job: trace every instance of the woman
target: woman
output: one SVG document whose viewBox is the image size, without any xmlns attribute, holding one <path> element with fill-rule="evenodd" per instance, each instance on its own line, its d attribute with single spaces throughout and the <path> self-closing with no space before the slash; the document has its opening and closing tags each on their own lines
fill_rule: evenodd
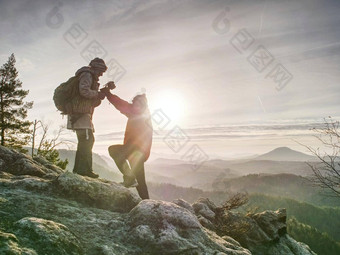
<svg viewBox="0 0 340 255">
<path fill-rule="evenodd" d="M 123 183 L 125 187 L 136 187 L 140 197 L 143 199 L 149 199 L 148 189 L 145 180 L 144 162 L 146 162 L 149 157 L 152 143 L 153 130 L 149 111 L 147 101 L 145 94 L 135 96 L 130 104 L 129 102 L 123 100 L 116 95 L 111 94 L 108 88 L 105 88 L 100 91 L 104 92 L 107 98 L 114 106 L 117 109 L 128 118 L 125 133 L 123 145 L 113 145 L 108 148 L 110 156 L 113 158 L 118 168 L 122 172 L 124 181 Z"/>
</svg>

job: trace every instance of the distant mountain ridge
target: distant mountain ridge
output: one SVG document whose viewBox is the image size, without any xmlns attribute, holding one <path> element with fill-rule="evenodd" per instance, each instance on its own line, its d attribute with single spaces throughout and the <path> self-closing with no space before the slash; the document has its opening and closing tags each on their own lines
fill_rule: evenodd
<svg viewBox="0 0 340 255">
<path fill-rule="evenodd" d="M 93 153 L 93 171 L 98 174 L 101 178 L 105 178 L 110 180 L 119 181 L 120 181 L 122 177 L 121 176 L 119 171 L 112 160 L 111 166 L 109 163 L 109 159 L 108 158 L 104 158 L 105 156 L 100 155 L 96 153 Z M 66 170 L 67 170 L 72 172 L 74 165 L 76 151 L 73 150 L 61 149 L 59 150 L 58 150 L 60 158 L 60 159 L 65 160 L 66 158 L 69 162 L 66 168 Z"/>
<path fill-rule="evenodd" d="M 261 155 L 255 158 L 254 160 L 263 160 L 282 161 L 317 161 L 317 158 L 313 156 L 294 150 L 291 149 L 287 147 L 279 147 L 267 153 Z"/>
<path fill-rule="evenodd" d="M 232 160 L 214 159 L 209 160 L 202 165 L 199 169 L 194 169 L 191 162 L 177 159 L 165 158 L 158 158 L 152 161 L 146 163 L 146 180 L 157 183 L 168 183 L 185 187 L 191 187 L 200 188 L 206 190 L 213 190 L 212 184 L 217 180 L 221 180 L 227 178 L 233 178 L 248 174 L 263 173 L 272 174 L 287 173 L 305 176 L 310 174 L 310 168 L 304 161 L 314 161 L 315 157 L 296 151 L 292 150 L 286 147 L 279 147 L 267 153 L 252 159 L 236 159 Z M 93 153 L 93 170 L 103 178 L 116 181 L 121 181 L 122 176 L 112 160 L 105 156 Z M 72 171 L 74 163 L 75 150 L 59 150 L 61 160 L 68 159 L 69 163 L 66 170 Z"/>
<path fill-rule="evenodd" d="M 71 170 L 73 169 L 76 151 L 72 150 L 63 149 L 59 149 L 58 151 L 61 159 L 63 160 L 68 159 L 69 163 L 67 167 L 67 170 Z M 106 168 L 110 169 L 113 165 L 111 166 L 109 166 L 107 162 L 102 157 L 102 156 L 96 153 L 93 153 L 93 163 Z"/>
<path fill-rule="evenodd" d="M 177 159 L 162 158 L 158 158 L 154 160 L 150 163 L 155 164 L 161 164 L 174 165 L 178 165 L 187 163 L 186 161 Z"/>
</svg>

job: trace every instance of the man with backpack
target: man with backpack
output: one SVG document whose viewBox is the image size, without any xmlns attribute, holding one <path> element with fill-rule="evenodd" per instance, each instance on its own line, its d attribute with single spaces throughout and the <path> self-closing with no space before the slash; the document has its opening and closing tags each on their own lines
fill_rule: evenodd
<svg viewBox="0 0 340 255">
<path fill-rule="evenodd" d="M 108 87 L 101 89 L 105 94 L 109 102 L 113 104 L 116 109 L 117 109 L 128 118 L 125 132 L 123 145 L 113 145 L 108 148 L 110 156 L 113 158 L 118 168 L 123 173 L 123 185 L 126 187 L 136 187 L 139 195 L 142 199 L 149 199 L 148 189 L 145 180 L 144 162 L 149 158 L 152 142 L 153 131 L 151 121 L 147 100 L 145 94 L 135 96 L 130 104 L 116 95 L 111 94 Z"/>
<path fill-rule="evenodd" d="M 89 66 L 82 67 L 76 72 L 75 77 L 72 77 L 68 82 L 72 80 L 75 85 L 72 93 L 72 97 L 65 103 L 65 111 L 68 115 L 67 128 L 76 131 L 78 141 L 73 172 L 84 176 L 88 176 L 94 178 L 98 178 L 98 175 L 93 172 L 92 165 L 92 150 L 94 142 L 94 127 L 92 121 L 93 112 L 95 107 L 99 106 L 101 102 L 105 97 L 105 94 L 99 90 L 99 85 L 98 81 L 100 76 L 108 69 L 103 59 L 95 58 L 90 62 Z"/>
</svg>

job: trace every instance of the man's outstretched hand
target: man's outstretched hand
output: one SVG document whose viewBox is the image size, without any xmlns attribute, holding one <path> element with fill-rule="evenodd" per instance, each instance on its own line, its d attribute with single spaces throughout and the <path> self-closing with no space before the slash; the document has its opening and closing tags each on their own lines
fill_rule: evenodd
<svg viewBox="0 0 340 255">
<path fill-rule="evenodd" d="M 98 93 L 98 99 L 102 100 L 105 99 L 106 95 L 105 93 L 100 90 Z"/>
<path fill-rule="evenodd" d="M 104 87 L 101 90 L 100 88 L 100 92 L 104 94 L 106 96 L 110 94 L 110 90 L 115 89 L 116 87 L 116 86 L 113 81 L 109 81 L 111 82 L 106 83 Z"/>
<path fill-rule="evenodd" d="M 104 97 L 110 94 L 110 89 L 107 87 L 103 87 L 105 88 L 101 88 L 99 93 L 105 94 L 104 95 Z"/>
</svg>

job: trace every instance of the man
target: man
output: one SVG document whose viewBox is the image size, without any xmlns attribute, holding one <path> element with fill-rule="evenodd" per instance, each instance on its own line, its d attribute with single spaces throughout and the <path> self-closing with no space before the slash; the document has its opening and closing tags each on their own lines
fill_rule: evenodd
<svg viewBox="0 0 340 255">
<path fill-rule="evenodd" d="M 88 176 L 94 178 L 98 178 L 98 175 L 93 172 L 92 167 L 92 150 L 94 142 L 94 127 L 92 122 L 92 118 L 94 110 L 101 102 L 105 98 L 105 94 L 99 91 L 99 85 L 98 81 L 100 76 L 108 69 L 103 59 L 95 58 L 90 62 L 89 66 L 81 67 L 76 73 L 77 78 L 78 76 L 79 82 L 78 91 L 75 91 L 75 95 L 70 102 L 72 114 L 68 114 L 68 119 L 67 128 L 76 131 L 78 142 L 73 172 L 84 176 Z"/>
<path fill-rule="evenodd" d="M 123 145 L 113 145 L 108 148 L 110 156 L 113 158 L 119 170 L 123 173 L 124 185 L 126 187 L 131 187 L 136 186 L 139 196 L 143 199 L 149 199 L 148 189 L 145 180 L 144 162 L 146 162 L 149 157 L 151 148 L 153 131 L 147 101 L 145 94 L 135 96 L 132 101 L 132 104 L 123 100 L 117 96 L 110 93 L 108 88 L 101 89 L 105 94 L 107 98 L 114 106 L 117 109 L 128 118 L 125 133 Z M 136 184 L 135 178 L 138 180 Z"/>
</svg>

